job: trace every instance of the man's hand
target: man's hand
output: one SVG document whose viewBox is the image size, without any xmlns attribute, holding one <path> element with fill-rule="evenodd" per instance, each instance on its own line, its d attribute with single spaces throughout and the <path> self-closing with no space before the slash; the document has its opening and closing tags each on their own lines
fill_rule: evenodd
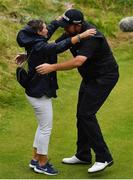
<svg viewBox="0 0 133 180">
<path fill-rule="evenodd" d="M 21 65 L 25 60 L 26 62 L 27 56 L 27 54 L 23 53 L 22 54 L 18 54 L 15 58 L 15 61 L 17 65 Z"/>
<path fill-rule="evenodd" d="M 45 64 L 40 65 L 36 67 L 36 71 L 40 74 L 46 74 L 51 72 L 54 71 L 54 70 L 51 64 L 43 63 Z"/>
<path fill-rule="evenodd" d="M 36 71 L 41 74 L 45 74 L 55 71 L 59 71 L 70 70 L 74 68 L 76 68 L 82 65 L 87 59 L 87 58 L 88 57 L 79 55 L 75 57 L 68 61 L 62 62 L 64 63 L 49 64 L 45 63 L 36 67 Z"/>
<path fill-rule="evenodd" d="M 80 34 L 81 39 L 84 38 L 91 36 L 94 36 L 96 33 L 96 29 L 89 29 Z"/>
</svg>

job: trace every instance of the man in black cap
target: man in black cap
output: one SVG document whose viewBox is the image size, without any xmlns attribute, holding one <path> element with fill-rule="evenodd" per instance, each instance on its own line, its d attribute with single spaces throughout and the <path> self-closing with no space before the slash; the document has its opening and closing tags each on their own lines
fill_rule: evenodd
<svg viewBox="0 0 133 180">
<path fill-rule="evenodd" d="M 97 34 L 90 38 L 82 40 L 78 34 L 84 31 L 93 27 L 92 25 L 84 21 L 84 17 L 82 13 L 78 10 L 74 9 L 69 9 L 71 10 L 66 11 L 59 23 L 61 27 L 63 27 L 65 31 L 63 35 L 57 40 L 57 42 L 70 36 L 77 35 L 79 39 L 79 43 L 73 46 L 71 46 L 70 50 L 74 57 L 74 58 L 68 61 L 62 63 L 52 64 L 43 64 L 37 67 L 37 72 L 43 74 L 49 73 L 53 71 L 58 71 L 69 70 L 77 67 L 82 79 L 81 86 L 80 86 L 78 102 L 77 109 L 77 124 L 78 134 L 77 147 L 77 151 L 75 155 L 69 158 L 64 158 L 61 162 L 69 164 L 86 163 L 91 164 L 92 157 L 91 156 L 91 149 L 93 149 L 95 153 L 96 157 L 95 159 L 96 161 L 92 167 L 88 169 L 88 173 L 92 173 L 100 171 L 113 164 L 113 159 L 109 150 L 105 142 L 100 128 L 96 116 L 96 114 L 107 98 L 113 88 L 116 84 L 119 77 L 118 66 L 113 55 L 109 46 L 103 34 L 97 30 Z"/>
</svg>

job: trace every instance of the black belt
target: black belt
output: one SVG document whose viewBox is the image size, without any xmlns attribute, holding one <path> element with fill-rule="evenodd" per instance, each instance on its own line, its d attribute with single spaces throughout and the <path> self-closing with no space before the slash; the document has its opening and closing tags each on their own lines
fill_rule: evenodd
<svg viewBox="0 0 133 180">
<path fill-rule="evenodd" d="M 95 72 L 99 74 L 98 75 L 106 74 L 107 73 L 115 71 L 113 70 L 118 70 L 118 65 L 115 63 L 111 63 L 113 64 L 109 64 L 99 67 L 101 66 L 97 67 L 96 66 Z"/>
<path fill-rule="evenodd" d="M 119 71 L 118 70 L 118 65 L 115 63 L 110 64 L 101 66 L 99 66 L 95 67 L 94 70 L 91 71 L 91 75 L 88 71 L 88 76 L 87 77 L 83 77 L 83 81 L 87 82 L 93 79 L 95 79 L 99 77 L 108 73 L 115 72 Z"/>
</svg>

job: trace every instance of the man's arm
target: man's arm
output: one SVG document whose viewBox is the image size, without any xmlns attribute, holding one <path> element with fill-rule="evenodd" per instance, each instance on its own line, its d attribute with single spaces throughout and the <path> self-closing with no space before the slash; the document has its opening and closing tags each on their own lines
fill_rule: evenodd
<svg viewBox="0 0 133 180">
<path fill-rule="evenodd" d="M 47 54 L 57 53 L 56 54 L 63 52 L 69 48 L 70 48 L 73 43 L 73 45 L 76 44 L 78 41 L 79 43 L 79 36 L 81 40 L 82 39 L 87 38 L 94 36 L 96 34 L 96 30 L 94 29 L 89 29 L 83 32 L 78 35 L 76 35 L 73 37 L 69 37 L 63 40 L 56 43 L 45 43 L 42 41 L 37 43 L 34 47 L 37 51 L 41 50 L 45 52 Z"/>
<path fill-rule="evenodd" d="M 87 57 L 83 56 L 76 56 L 76 57 L 68 61 L 62 63 L 52 64 L 43 64 L 36 67 L 37 72 L 41 74 L 45 74 L 55 71 L 59 71 L 70 70 L 74 68 L 76 68 L 82 65 L 87 59 Z"/>
</svg>

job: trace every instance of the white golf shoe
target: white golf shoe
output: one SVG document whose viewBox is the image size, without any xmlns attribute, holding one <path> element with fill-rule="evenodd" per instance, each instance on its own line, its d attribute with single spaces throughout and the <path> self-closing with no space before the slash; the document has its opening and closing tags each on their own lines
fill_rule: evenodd
<svg viewBox="0 0 133 180">
<path fill-rule="evenodd" d="M 79 159 L 74 155 L 75 156 L 73 156 L 69 158 L 64 158 L 62 161 L 62 163 L 69 164 L 91 164 L 91 162 L 89 162 L 83 161 Z"/>
<path fill-rule="evenodd" d="M 88 173 L 93 173 L 98 172 L 103 170 L 107 167 L 111 166 L 113 163 L 113 161 L 109 162 L 105 161 L 104 163 L 102 162 L 95 162 L 93 166 L 92 167 L 88 169 Z"/>
</svg>

